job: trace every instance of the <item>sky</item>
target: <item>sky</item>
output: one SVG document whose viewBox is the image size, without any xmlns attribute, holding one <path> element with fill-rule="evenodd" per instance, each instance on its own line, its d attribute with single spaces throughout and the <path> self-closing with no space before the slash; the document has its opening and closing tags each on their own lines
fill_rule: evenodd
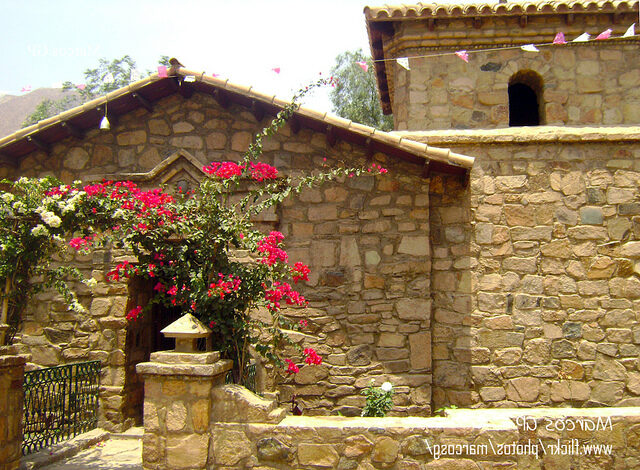
<svg viewBox="0 0 640 470">
<path fill-rule="evenodd" d="M 316 79 L 321 72 L 328 75 L 338 53 L 359 48 L 370 54 L 363 10 L 367 0 L 172 0 L 54 0 L 0 0 L 0 86 L 0 94 L 20 95 L 23 87 L 36 88 L 58 86 L 64 81 L 84 83 L 84 70 L 96 67 L 100 58 L 113 59 L 128 54 L 135 60 L 140 71 L 155 70 L 161 55 L 177 57 L 187 69 L 216 73 L 236 83 L 253 86 L 256 90 L 289 100 L 295 90 Z M 326 89 L 309 98 L 305 104 L 316 109 L 329 111 L 331 107 Z M 280 66 L 281 74 L 276 74 L 272 69 Z"/>
</svg>

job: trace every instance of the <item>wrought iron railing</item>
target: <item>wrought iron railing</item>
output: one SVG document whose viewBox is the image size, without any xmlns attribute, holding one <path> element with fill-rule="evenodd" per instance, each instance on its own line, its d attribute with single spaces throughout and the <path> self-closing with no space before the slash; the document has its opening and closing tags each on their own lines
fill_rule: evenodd
<svg viewBox="0 0 640 470">
<path fill-rule="evenodd" d="M 56 443 L 97 427 L 101 361 L 91 361 L 25 372 L 24 383 L 24 408 L 22 454 L 26 455 Z"/>
<path fill-rule="evenodd" d="M 248 389 L 254 393 L 256 393 L 256 362 L 251 362 L 247 367 L 247 376 L 246 380 L 241 384 Z M 229 371 L 225 378 L 225 383 L 230 384 L 235 382 L 233 376 L 232 371 Z"/>
</svg>

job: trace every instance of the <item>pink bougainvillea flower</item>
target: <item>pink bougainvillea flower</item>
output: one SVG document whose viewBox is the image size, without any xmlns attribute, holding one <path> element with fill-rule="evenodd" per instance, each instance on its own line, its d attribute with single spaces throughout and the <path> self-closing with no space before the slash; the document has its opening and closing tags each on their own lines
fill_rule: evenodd
<svg viewBox="0 0 640 470">
<path fill-rule="evenodd" d="M 308 324 L 307 320 L 303 319 L 302 318 L 299 322 L 300 327 L 303 328 L 307 327 L 308 325 Z"/>
<path fill-rule="evenodd" d="M 235 176 L 240 176 L 242 172 L 245 167 L 234 162 L 224 161 L 226 162 L 213 162 L 208 165 L 203 167 L 203 171 L 208 174 L 222 179 L 227 179 L 231 178 Z"/>
<path fill-rule="evenodd" d="M 310 272 L 310 268 L 306 265 L 301 262 L 295 262 L 292 272 L 292 277 L 295 284 L 300 280 L 308 281 L 308 275 Z"/>
<path fill-rule="evenodd" d="M 284 236 L 281 232 L 273 231 L 270 234 L 258 242 L 257 247 L 258 252 L 264 256 L 261 260 L 262 263 L 272 266 L 278 262 L 286 263 L 288 260 L 288 254 L 279 246 L 284 238 Z"/>
<path fill-rule="evenodd" d="M 265 163 L 257 162 L 251 162 L 249 165 L 249 171 L 251 178 L 257 181 L 262 181 L 266 179 L 275 179 L 278 174 L 278 170 L 274 167 Z"/>
<path fill-rule="evenodd" d="M 137 306 L 129 311 L 126 316 L 127 320 L 131 321 L 136 320 L 141 313 L 142 312 L 142 308 L 141 306 Z"/>
<path fill-rule="evenodd" d="M 320 365 L 322 362 L 322 357 L 318 355 L 314 349 L 312 348 L 307 348 L 305 349 L 304 349 L 303 353 L 305 357 L 304 361 L 308 364 L 310 365 L 314 364 L 315 365 Z"/>
<path fill-rule="evenodd" d="M 287 372 L 290 374 L 293 373 L 297 373 L 299 372 L 299 368 L 293 361 L 289 359 L 285 359 L 285 360 L 288 364 Z"/>
</svg>

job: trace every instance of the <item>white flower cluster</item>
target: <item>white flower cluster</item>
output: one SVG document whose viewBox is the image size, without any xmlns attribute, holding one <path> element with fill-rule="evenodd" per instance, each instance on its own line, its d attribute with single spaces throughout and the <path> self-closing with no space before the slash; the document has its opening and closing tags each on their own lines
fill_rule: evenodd
<svg viewBox="0 0 640 470">
<path fill-rule="evenodd" d="M 37 237 L 38 236 L 49 236 L 49 234 L 48 230 L 44 225 L 40 224 L 37 225 L 31 229 L 31 234 Z"/>
<path fill-rule="evenodd" d="M 382 384 L 380 388 L 385 392 L 389 392 L 392 390 L 393 386 L 390 382 L 387 381 Z"/>
<path fill-rule="evenodd" d="M 14 195 L 10 193 L 4 193 L 3 195 L 2 193 L 2 198 L 4 201 L 5 202 L 9 204 L 14 200 Z"/>
<path fill-rule="evenodd" d="M 91 288 L 96 287 L 97 285 L 97 280 L 94 278 L 89 278 L 91 279 L 86 279 L 82 281 L 85 285 Z"/>
<path fill-rule="evenodd" d="M 63 221 L 54 213 L 41 206 L 34 211 L 37 213 L 39 213 L 42 219 L 45 223 L 51 227 L 56 228 L 60 226 Z"/>
</svg>

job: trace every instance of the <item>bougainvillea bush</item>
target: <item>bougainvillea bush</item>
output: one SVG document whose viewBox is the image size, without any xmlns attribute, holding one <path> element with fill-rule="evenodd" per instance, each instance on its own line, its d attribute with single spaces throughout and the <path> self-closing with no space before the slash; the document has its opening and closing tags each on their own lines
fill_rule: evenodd
<svg viewBox="0 0 640 470">
<path fill-rule="evenodd" d="M 254 350 L 292 374 L 301 366 L 321 363 L 322 359 L 312 348 L 302 349 L 300 366 L 293 358 L 280 358 L 281 347 L 288 338 L 287 331 L 304 328 L 306 321 L 291 323 L 283 313 L 284 308 L 304 308 L 307 302 L 296 287 L 308 279 L 309 267 L 297 260 L 290 260 L 284 246 L 284 237 L 281 232 L 260 233 L 251 222 L 257 214 L 276 205 L 292 194 L 336 178 L 358 176 L 363 173 L 386 173 L 377 163 L 367 168 L 335 167 L 296 177 L 282 175 L 275 167 L 260 161 L 263 139 L 275 134 L 298 107 L 295 98 L 293 103 L 283 109 L 269 125 L 259 133 L 240 161 L 212 162 L 202 168 L 206 176 L 195 191 L 170 194 L 161 189 L 143 190 L 133 183 L 104 181 L 97 184 L 60 185 L 51 179 L 21 181 L 13 185 L 12 193 L 20 193 L 24 185 L 37 187 L 42 200 L 32 202 L 28 211 L 21 215 L 9 193 L 3 194 L 3 210 L 12 212 L 14 221 L 27 236 L 19 249 L 26 251 L 32 243 L 48 246 L 29 259 L 33 266 L 45 266 L 47 257 L 63 247 L 62 238 L 67 235 L 66 245 L 75 250 L 90 250 L 100 246 L 127 249 L 136 261 L 119 263 L 106 276 L 111 281 L 136 277 L 151 279 L 155 295 L 148 304 L 135 306 L 126 315 L 131 322 L 150 311 L 153 304 L 160 303 L 193 314 L 213 330 L 215 347 L 225 356 L 234 360 L 234 379 L 240 383 L 245 379 L 250 350 Z M 3 267 L 0 276 L 7 278 L 12 260 L 4 257 L 7 231 L 3 226 Z M 266 309 L 270 315 L 251 315 L 258 308 Z M 79 306 L 66 287 L 59 290 Z M 53 278 L 61 280 L 65 272 L 60 272 Z"/>
</svg>

